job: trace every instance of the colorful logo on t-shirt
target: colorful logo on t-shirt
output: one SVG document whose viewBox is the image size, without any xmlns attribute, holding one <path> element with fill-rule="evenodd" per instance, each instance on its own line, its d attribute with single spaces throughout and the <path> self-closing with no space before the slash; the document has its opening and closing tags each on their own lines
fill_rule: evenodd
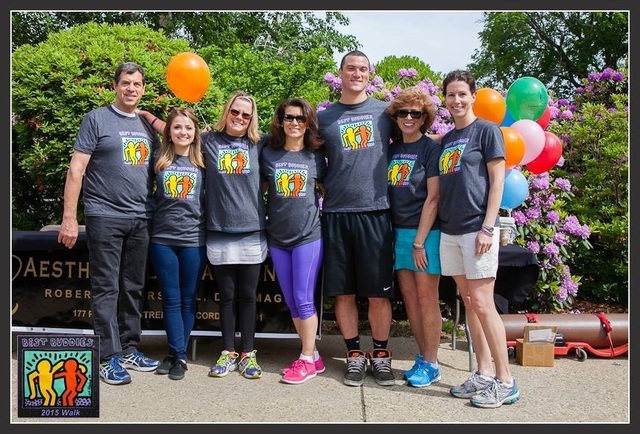
<svg viewBox="0 0 640 434">
<path fill-rule="evenodd" d="M 307 195 L 306 190 L 306 180 L 308 175 L 307 170 L 301 169 L 276 169 L 274 175 L 275 188 L 279 197 L 304 197 Z"/>
<path fill-rule="evenodd" d="M 464 151 L 466 144 L 466 142 L 462 143 L 457 143 L 452 146 L 445 147 L 439 159 L 439 171 L 440 175 L 458 172 L 460 169 L 460 159 Z"/>
<path fill-rule="evenodd" d="M 193 193 L 197 177 L 192 173 L 188 173 L 177 171 L 165 171 L 163 177 L 163 188 L 165 197 L 169 198 L 184 199 L 193 198 L 194 194 Z"/>
<path fill-rule="evenodd" d="M 392 186 L 410 186 L 409 177 L 415 164 L 415 159 L 395 158 L 389 163 L 388 170 L 388 184 Z"/>
<path fill-rule="evenodd" d="M 224 149 L 219 151 L 218 160 L 218 173 L 231 175 L 232 174 L 237 174 L 250 173 L 249 153 L 248 150 L 238 149 Z"/>
<path fill-rule="evenodd" d="M 151 147 L 149 139 L 145 138 L 139 138 L 128 137 L 122 138 L 123 142 L 123 159 L 125 164 L 135 166 L 144 166 L 148 165 Z"/>
<path fill-rule="evenodd" d="M 342 143 L 343 151 L 353 151 L 373 146 L 374 145 L 373 124 L 373 120 L 365 120 L 367 121 L 354 122 L 346 124 L 340 125 L 339 129 Z"/>
</svg>

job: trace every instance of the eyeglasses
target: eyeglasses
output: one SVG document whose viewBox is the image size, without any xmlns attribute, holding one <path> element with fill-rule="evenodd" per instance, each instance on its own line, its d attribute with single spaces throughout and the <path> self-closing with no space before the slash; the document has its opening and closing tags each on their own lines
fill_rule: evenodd
<svg viewBox="0 0 640 434">
<path fill-rule="evenodd" d="M 239 110 L 235 109 L 230 109 L 229 112 L 230 115 L 234 117 L 241 115 L 242 119 L 246 120 L 250 120 L 252 118 L 252 114 L 241 112 Z"/>
<path fill-rule="evenodd" d="M 287 122 L 293 122 L 295 119 L 298 123 L 302 123 L 306 122 L 306 116 L 302 115 L 297 115 L 299 116 L 289 114 L 285 114 L 283 118 L 284 121 Z"/>
<path fill-rule="evenodd" d="M 413 110 L 405 110 L 401 109 L 396 111 L 396 118 L 405 118 L 409 115 L 410 115 L 412 119 L 416 119 L 421 118 L 423 114 L 421 111 Z"/>
</svg>

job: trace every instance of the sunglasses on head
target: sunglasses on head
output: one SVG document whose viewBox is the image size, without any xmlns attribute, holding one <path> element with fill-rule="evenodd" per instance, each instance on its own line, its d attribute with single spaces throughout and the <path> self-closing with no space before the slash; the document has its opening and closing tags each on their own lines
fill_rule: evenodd
<svg viewBox="0 0 640 434">
<path fill-rule="evenodd" d="M 298 115 L 286 114 L 282 117 L 285 122 L 293 122 L 295 119 L 298 123 L 302 123 L 306 122 L 306 116 L 302 115 Z"/>
<path fill-rule="evenodd" d="M 240 115 L 245 120 L 249 120 L 252 118 L 252 114 L 241 112 L 239 110 L 235 109 L 230 109 L 229 112 L 231 116 L 236 117 Z"/>
<path fill-rule="evenodd" d="M 424 114 L 420 111 L 414 110 L 407 110 L 399 109 L 401 110 L 397 110 L 396 115 L 397 118 L 405 118 L 409 115 L 410 115 L 412 119 L 416 119 L 420 118 Z"/>
</svg>

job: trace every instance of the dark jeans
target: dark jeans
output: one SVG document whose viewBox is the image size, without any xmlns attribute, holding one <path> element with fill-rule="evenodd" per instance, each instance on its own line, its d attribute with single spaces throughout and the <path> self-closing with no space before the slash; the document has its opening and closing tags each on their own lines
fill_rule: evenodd
<svg viewBox="0 0 640 434">
<path fill-rule="evenodd" d="M 89 267 L 92 297 L 91 303 L 93 314 L 94 333 L 100 337 L 100 360 L 105 361 L 115 355 L 137 351 L 141 333 L 141 318 L 148 252 L 149 234 L 148 220 L 140 218 L 125 219 L 104 217 L 85 216 L 86 232 L 89 257 Z"/>
<path fill-rule="evenodd" d="M 175 359 L 187 360 L 187 344 L 195 322 L 197 290 L 206 262 L 206 246 L 190 247 L 184 247 L 172 246 L 151 242 L 149 250 L 151 261 L 158 280 L 162 295 L 163 317 L 170 353 Z"/>
</svg>

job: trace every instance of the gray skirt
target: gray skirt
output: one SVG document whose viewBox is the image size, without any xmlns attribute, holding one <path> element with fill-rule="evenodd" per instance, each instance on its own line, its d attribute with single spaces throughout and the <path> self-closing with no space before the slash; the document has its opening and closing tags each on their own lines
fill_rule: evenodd
<svg viewBox="0 0 640 434">
<path fill-rule="evenodd" d="M 265 261 L 267 254 L 267 241 L 265 231 L 259 231 L 244 233 L 229 233 L 214 231 L 207 231 L 206 242 L 207 255 L 209 262 L 213 265 L 248 264 L 257 264 Z"/>
</svg>

